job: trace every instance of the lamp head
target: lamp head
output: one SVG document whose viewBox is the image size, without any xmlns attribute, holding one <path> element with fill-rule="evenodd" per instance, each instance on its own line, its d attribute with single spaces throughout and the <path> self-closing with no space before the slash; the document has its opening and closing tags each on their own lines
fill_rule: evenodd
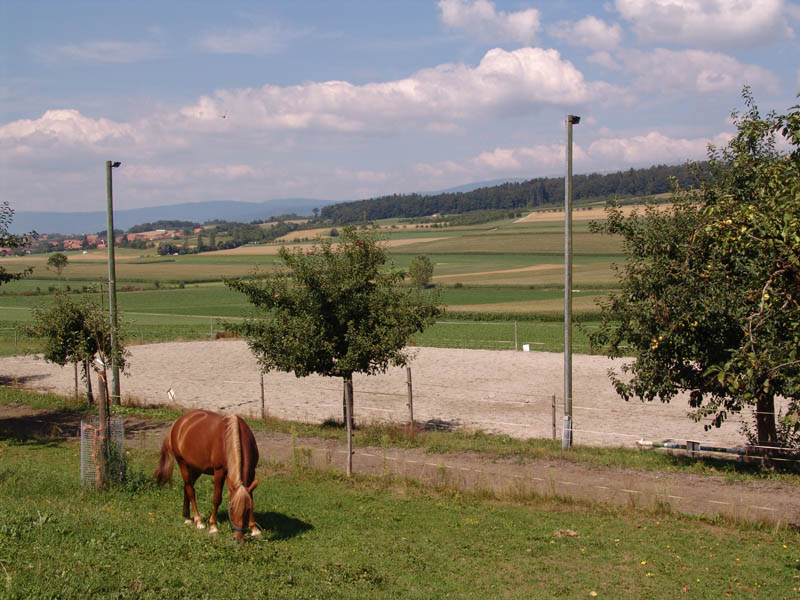
<svg viewBox="0 0 800 600">
<path fill-rule="evenodd" d="M 114 168 L 120 167 L 121 163 L 122 162 L 117 161 L 116 162 L 112 162 L 111 165 Z"/>
<path fill-rule="evenodd" d="M 575 115 L 568 115 L 567 119 L 570 124 L 576 125 L 580 123 L 580 117 Z"/>
</svg>

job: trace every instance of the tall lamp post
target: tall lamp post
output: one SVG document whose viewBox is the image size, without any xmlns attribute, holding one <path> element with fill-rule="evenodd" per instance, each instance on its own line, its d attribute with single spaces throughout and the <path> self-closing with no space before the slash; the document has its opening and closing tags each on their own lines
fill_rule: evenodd
<svg viewBox="0 0 800 600">
<path fill-rule="evenodd" d="M 117 357 L 118 351 L 117 329 L 118 325 L 117 310 L 114 241 L 113 208 L 112 175 L 112 169 L 121 166 L 120 162 L 106 161 L 107 187 L 107 231 L 109 298 L 109 303 L 111 330 L 112 362 L 112 380 L 111 403 L 115 405 L 120 405 L 119 365 Z"/>
<path fill-rule="evenodd" d="M 569 450 L 572 446 L 572 335 L 572 194 L 572 126 L 580 123 L 580 117 L 573 115 L 568 115 L 566 119 L 567 140 L 566 147 L 565 207 L 565 274 L 564 337 L 565 341 L 564 354 L 564 413 L 562 433 L 562 450 Z"/>
</svg>

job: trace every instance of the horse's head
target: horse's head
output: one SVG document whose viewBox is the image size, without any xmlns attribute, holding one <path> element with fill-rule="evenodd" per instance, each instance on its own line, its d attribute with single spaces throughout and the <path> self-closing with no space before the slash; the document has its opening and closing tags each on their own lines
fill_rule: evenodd
<svg viewBox="0 0 800 600">
<path fill-rule="evenodd" d="M 229 503 L 229 518 L 234 540 L 241 541 L 248 530 L 247 527 L 254 521 L 253 516 L 253 504 L 252 493 L 259 481 L 256 479 L 248 486 L 240 485 L 230 492 Z"/>
</svg>

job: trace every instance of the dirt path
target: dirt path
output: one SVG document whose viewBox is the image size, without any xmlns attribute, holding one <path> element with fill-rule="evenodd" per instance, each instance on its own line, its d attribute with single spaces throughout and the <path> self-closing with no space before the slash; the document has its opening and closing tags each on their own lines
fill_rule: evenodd
<svg viewBox="0 0 800 600">
<path fill-rule="evenodd" d="M 463 490 L 479 488 L 518 493 L 535 492 L 606 502 L 611 504 L 646 508 L 659 507 L 690 514 L 726 515 L 748 520 L 762 520 L 783 525 L 800 526 L 800 495 L 797 487 L 789 484 L 759 481 L 733 482 L 721 477 L 667 474 L 626 469 L 591 467 L 560 460 L 542 460 L 523 463 L 507 460 L 490 460 L 474 453 L 430 454 L 417 450 L 357 448 L 354 455 L 354 469 L 356 473 L 383 474 L 388 473 Z M 292 443 L 291 436 L 257 432 L 257 437 L 261 459 L 282 462 L 297 460 L 317 468 L 345 469 L 346 447 L 337 441 L 301 438 Z M 32 409 L 24 405 L 0 406 L 0 438 L 10 432 L 23 436 L 54 435 L 61 437 L 77 437 L 80 423 L 73 413 L 51 412 Z M 125 424 L 128 447 L 158 448 L 170 424 L 127 417 Z"/>
</svg>

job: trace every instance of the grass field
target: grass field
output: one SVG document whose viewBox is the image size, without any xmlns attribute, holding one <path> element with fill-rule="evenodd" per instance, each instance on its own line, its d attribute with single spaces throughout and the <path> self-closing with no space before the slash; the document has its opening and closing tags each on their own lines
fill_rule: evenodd
<svg viewBox="0 0 800 600">
<path fill-rule="evenodd" d="M 220 514 L 221 532 L 217 538 L 182 525 L 180 486 L 158 489 L 149 480 L 157 458 L 152 451 L 129 448 L 127 483 L 108 491 L 96 492 L 80 488 L 77 443 L 46 440 L 0 439 L 0 497 L 13 499 L 0 505 L 0 561 L 4 598 L 232 598 L 276 596 L 286 598 L 564 598 L 597 597 L 629 598 L 722 597 L 775 598 L 792 596 L 798 586 L 798 534 L 784 529 L 776 533 L 720 522 L 715 524 L 673 515 L 621 510 L 514 492 L 466 494 L 385 477 L 356 477 L 348 481 L 338 473 L 262 463 L 257 474 L 261 482 L 254 495 L 257 520 L 264 529 L 263 538 L 235 545 L 228 534 L 225 500 Z M 207 516 L 211 493 L 210 477 L 198 481 L 198 502 Z"/>
</svg>

